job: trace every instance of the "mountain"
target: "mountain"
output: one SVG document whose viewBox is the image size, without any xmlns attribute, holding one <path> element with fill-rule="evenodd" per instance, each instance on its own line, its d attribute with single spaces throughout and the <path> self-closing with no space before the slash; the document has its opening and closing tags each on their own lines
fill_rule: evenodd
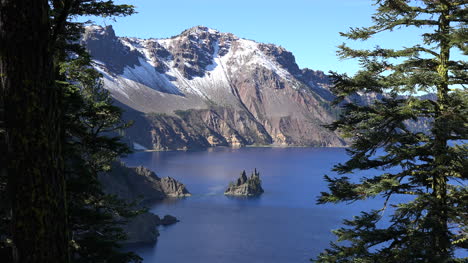
<svg viewBox="0 0 468 263">
<path fill-rule="evenodd" d="M 345 142 L 336 134 L 325 129 L 322 125 L 332 122 L 338 113 L 329 105 L 333 97 L 328 90 L 329 80 L 323 72 L 299 68 L 292 53 L 276 45 L 259 43 L 201 26 L 190 28 L 179 35 L 166 39 L 142 39 L 116 36 L 112 27 L 89 26 L 80 40 L 93 57 L 95 68 L 103 74 L 104 85 L 111 93 L 117 104 L 126 110 L 125 118 L 135 120 L 134 126 L 126 131 L 126 136 L 137 148 L 144 149 L 167 150 L 201 148 L 214 146 L 276 145 L 285 146 L 344 146 Z"/>
</svg>

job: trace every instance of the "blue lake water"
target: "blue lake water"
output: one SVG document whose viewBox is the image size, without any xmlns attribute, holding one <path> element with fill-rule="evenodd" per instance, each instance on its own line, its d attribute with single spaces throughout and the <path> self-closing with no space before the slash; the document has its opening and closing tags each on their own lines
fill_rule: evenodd
<svg viewBox="0 0 468 263">
<path fill-rule="evenodd" d="M 212 263 L 266 262 L 271 263 L 307 262 L 325 249 L 334 238 L 330 231 L 340 226 L 343 218 L 350 218 L 363 210 L 380 207 L 382 202 L 379 198 L 351 204 L 325 205 L 316 205 L 316 199 L 320 192 L 328 190 L 322 175 L 334 175 L 330 171 L 334 164 L 345 161 L 347 157 L 343 148 L 215 148 L 206 151 L 190 152 L 141 152 L 133 154 L 124 159 L 128 166 L 142 165 L 154 171 L 161 177 L 170 176 L 180 181 L 186 185 L 192 196 L 184 199 L 171 199 L 154 205 L 150 210 L 161 216 L 168 214 L 175 216 L 181 221 L 174 225 L 159 228 L 160 234 L 157 245 L 132 248 L 147 262 L 205 262 Z M 229 183 L 239 177 L 241 171 L 245 169 L 248 175 L 255 167 L 259 171 L 265 193 L 258 198 L 237 198 L 224 196 L 223 192 Z"/>
</svg>

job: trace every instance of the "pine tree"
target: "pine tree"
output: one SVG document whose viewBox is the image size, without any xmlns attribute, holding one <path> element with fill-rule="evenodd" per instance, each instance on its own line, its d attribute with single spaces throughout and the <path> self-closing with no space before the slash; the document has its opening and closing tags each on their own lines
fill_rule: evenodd
<svg viewBox="0 0 468 263">
<path fill-rule="evenodd" d="M 346 162 L 335 166 L 333 170 L 342 176 L 338 178 L 324 177 L 329 184 L 329 191 L 321 194 L 317 203 L 352 202 L 380 196 L 384 201 L 382 209 L 364 212 L 350 220 L 343 221 L 345 226 L 333 231 L 339 239 L 317 257 L 316 262 L 462 262 L 464 259 L 455 259 L 454 250 L 468 248 L 468 190 L 466 186 L 468 175 L 468 145 L 464 142 L 468 137 L 468 94 L 465 86 L 468 82 L 468 64 L 464 59 L 468 53 L 468 0 L 376 0 L 377 11 L 373 18 L 373 26 L 352 29 L 341 35 L 352 40 L 366 40 L 382 32 L 415 28 L 422 32 L 420 44 L 395 50 L 378 47 L 368 50 L 356 50 L 344 44 L 339 47 L 339 55 L 343 58 L 358 58 L 362 69 L 351 77 L 345 74 L 331 73 L 334 86 L 332 90 L 337 97 L 336 103 L 342 106 L 343 116 L 328 128 L 338 130 L 352 142 L 347 151 L 350 157 Z M 381 94 L 383 98 L 366 105 L 354 103 L 352 97 L 358 95 Z M 382 171 L 377 175 L 372 177 L 359 177 L 359 172 L 364 170 Z M 415 129 L 416 124 L 424 124 L 424 129 Z M 355 173 L 356 178 L 343 176 Z M 397 201 L 399 196 L 408 201 Z"/>
<path fill-rule="evenodd" d="M 0 71 L 2 90 L 0 106 L 1 110 L 0 134 L 2 140 L 2 170 L 0 176 L 1 211 L 0 248 L 3 260 L 13 260 L 17 262 L 69 262 L 70 226 L 67 204 L 74 203 L 72 198 L 67 200 L 65 185 L 70 186 L 70 181 L 65 181 L 71 156 L 64 156 L 64 149 L 70 145 L 70 136 L 66 136 L 74 127 L 63 127 L 72 123 L 66 120 L 64 102 L 71 93 L 66 90 L 66 75 L 60 73 L 60 65 L 69 59 L 70 52 L 80 51 L 80 47 L 74 42 L 82 30 L 83 23 L 71 22 L 70 18 L 84 15 L 99 16 L 117 16 L 133 14 L 133 7 L 128 5 L 116 5 L 111 1 L 82 0 L 44 1 L 5 0 L 0 2 L 0 31 L 1 35 L 0 58 Z M 116 110 L 108 105 L 107 95 L 101 92 L 88 92 L 99 97 L 94 99 L 98 104 L 86 103 L 82 104 L 101 111 L 87 116 L 80 116 L 84 112 L 76 111 L 76 115 L 93 124 L 105 123 L 103 127 L 113 126 L 119 120 L 112 119 L 103 122 L 103 117 L 113 117 L 120 116 Z M 94 139 L 98 144 L 87 160 L 102 160 L 94 168 L 104 165 L 122 149 L 114 138 L 105 138 L 96 131 Z M 119 257 L 117 261 L 110 253 L 107 259 L 100 261 L 126 262 Z M 109 210 L 114 211 L 122 206 L 109 201 Z M 92 184 L 81 190 L 86 193 L 96 185 Z M 77 160 L 85 160 L 82 155 Z M 108 251 L 99 251 L 102 255 Z M 75 151 L 76 157 L 81 154 Z"/>
<path fill-rule="evenodd" d="M 91 60 L 88 54 L 83 50 L 79 55 L 69 61 L 62 63 L 61 72 L 66 80 L 64 87 L 65 93 L 65 122 L 67 143 L 65 145 L 65 171 L 67 187 L 69 218 L 69 224 L 72 235 L 72 262 L 139 262 L 140 258 L 132 252 L 121 252 L 119 242 L 125 240 L 126 236 L 120 226 L 139 213 L 140 209 L 115 197 L 104 193 L 98 179 L 100 173 L 109 171 L 112 163 L 119 157 L 130 152 L 127 146 L 120 141 L 119 131 L 126 128 L 130 125 L 122 121 L 120 108 L 113 105 L 108 91 L 103 88 L 101 75 L 91 67 Z"/>
<path fill-rule="evenodd" d="M 131 252 L 125 252 L 120 249 L 119 242 L 125 240 L 126 236 L 121 227 L 131 218 L 142 212 L 141 208 L 110 195 L 104 193 L 98 179 L 99 174 L 110 170 L 112 162 L 121 156 L 130 152 L 129 147 L 120 141 L 121 137 L 117 134 L 131 125 L 122 121 L 121 116 L 122 112 L 120 108 L 114 106 L 109 92 L 103 88 L 102 77 L 92 66 L 91 58 L 84 48 L 77 44 L 85 25 L 81 23 L 66 21 L 67 30 L 61 37 L 61 54 L 58 59 L 60 64 L 58 75 L 64 91 L 65 131 L 65 172 L 67 187 L 69 218 L 69 228 L 71 232 L 71 262 L 122 262 L 140 262 L 142 258 Z M 110 1 L 80 1 L 80 5 L 74 5 L 70 10 L 70 16 L 82 15 L 117 16 L 129 15 L 133 13 L 133 7 L 128 5 L 115 5 Z"/>
</svg>

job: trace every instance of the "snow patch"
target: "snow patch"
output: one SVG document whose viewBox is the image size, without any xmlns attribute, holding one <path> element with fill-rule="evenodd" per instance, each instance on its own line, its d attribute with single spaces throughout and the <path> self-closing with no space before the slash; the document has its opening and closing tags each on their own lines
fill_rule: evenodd
<svg viewBox="0 0 468 263">
<path fill-rule="evenodd" d="M 168 49 L 170 46 L 173 40 L 174 39 L 169 39 L 170 38 L 166 39 L 158 39 L 155 41 L 164 47 L 164 48 Z"/>
<path fill-rule="evenodd" d="M 142 58 L 139 58 L 140 67 L 136 65 L 133 67 L 128 66 L 124 68 L 124 72 L 121 76 L 125 79 L 131 80 L 142 84 L 150 88 L 163 92 L 174 94 L 182 94 L 179 90 L 165 75 L 158 72 L 156 70 L 150 63 Z"/>
<path fill-rule="evenodd" d="M 91 25 L 86 27 L 86 30 L 93 31 L 94 31 L 100 35 L 104 35 L 106 32 L 105 33 L 105 28 L 101 27 L 103 26 L 95 25 Z"/>
<path fill-rule="evenodd" d="M 137 90 L 147 87 L 159 92 L 182 95 L 189 93 L 211 100 L 220 96 L 223 97 L 232 95 L 232 90 L 230 77 L 242 68 L 260 66 L 272 71 L 279 75 L 280 77 L 289 81 L 294 80 L 294 77 L 271 57 L 261 51 L 257 42 L 251 40 L 236 38 L 226 40 L 229 48 L 226 53 L 220 58 L 220 40 L 217 40 L 213 45 L 212 63 L 205 68 L 205 74 L 201 77 L 195 77 L 192 79 L 185 78 L 178 69 L 174 68 L 174 61 L 156 57 L 149 47 L 156 42 L 170 52 L 173 45 L 179 41 L 181 36 L 172 38 L 158 39 L 119 38 L 119 40 L 131 50 L 136 50 L 143 56 L 138 58 L 140 65 L 130 66 L 125 67 L 122 75 L 114 75 L 106 71 L 104 64 L 96 68 L 104 75 L 106 87 L 119 92 L 127 97 Z M 159 61 L 167 66 L 167 72 L 161 73 L 156 70 L 156 62 Z M 211 34 L 225 34 L 209 28 L 206 30 Z"/>
<path fill-rule="evenodd" d="M 98 60 L 93 60 L 93 66 L 97 71 L 103 75 L 103 77 L 104 87 L 109 90 L 115 91 L 123 95 L 127 98 L 129 99 L 130 98 L 127 92 L 128 87 L 127 87 L 123 85 L 119 85 L 117 84 L 119 81 L 119 77 L 107 71 L 107 70 L 104 63 Z"/>
<path fill-rule="evenodd" d="M 216 30 L 211 28 L 208 28 L 208 32 L 211 34 L 216 34 L 220 32 Z"/>
<path fill-rule="evenodd" d="M 213 45 L 214 51 L 212 56 L 213 58 L 212 64 L 207 66 L 206 69 L 206 70 L 210 71 L 214 70 L 217 66 L 218 64 L 216 63 L 217 57 L 219 60 L 219 54 L 218 56 L 219 50 L 219 41 L 217 40 Z"/>
<path fill-rule="evenodd" d="M 230 50 L 228 54 L 222 57 L 219 56 L 219 40 L 212 44 L 214 45 L 214 50 L 212 55 L 213 59 L 212 63 L 206 67 L 206 71 L 204 77 L 196 77 L 191 80 L 186 81 L 195 92 L 199 94 L 204 94 L 207 99 L 211 97 L 205 94 L 225 93 L 231 93 L 230 83 L 228 74 L 226 70 L 227 66 L 226 67 L 227 63 L 231 57 L 232 53 Z"/>
<path fill-rule="evenodd" d="M 283 68 L 275 61 L 271 58 L 264 54 L 258 47 L 258 43 L 252 40 L 240 39 L 239 42 L 243 50 L 241 53 L 241 57 L 245 58 L 247 57 L 246 65 L 259 65 L 264 67 L 276 73 L 281 77 L 288 80 L 291 80 L 291 75 L 288 71 Z"/>
</svg>

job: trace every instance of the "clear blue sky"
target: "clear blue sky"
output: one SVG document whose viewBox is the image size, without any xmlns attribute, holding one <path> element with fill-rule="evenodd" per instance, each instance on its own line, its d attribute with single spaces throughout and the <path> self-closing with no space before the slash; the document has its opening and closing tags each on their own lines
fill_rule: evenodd
<svg viewBox="0 0 468 263">
<path fill-rule="evenodd" d="M 340 61 L 336 55 L 337 46 L 347 40 L 339 36 L 339 32 L 347 31 L 349 27 L 367 26 L 371 24 L 371 16 L 375 10 L 372 0 L 232 0 L 126 0 L 116 0 L 116 3 L 126 3 L 135 5 L 138 13 L 130 17 L 118 18 L 114 21 L 107 19 L 93 18 L 95 22 L 100 25 L 109 24 L 113 25 L 117 35 L 144 38 L 164 38 L 176 35 L 193 26 L 202 25 L 216 29 L 222 32 L 230 32 L 240 37 L 254 40 L 260 42 L 271 43 L 283 46 L 294 54 L 297 62 L 301 68 L 306 67 L 316 70 L 354 73 L 358 68 L 357 62 L 349 60 Z M 406 33 L 384 35 L 375 41 L 364 46 L 371 47 L 377 43 L 384 47 L 394 47 L 409 46 L 416 39 L 411 31 Z M 363 43 L 358 43 L 361 48 Z"/>
</svg>

